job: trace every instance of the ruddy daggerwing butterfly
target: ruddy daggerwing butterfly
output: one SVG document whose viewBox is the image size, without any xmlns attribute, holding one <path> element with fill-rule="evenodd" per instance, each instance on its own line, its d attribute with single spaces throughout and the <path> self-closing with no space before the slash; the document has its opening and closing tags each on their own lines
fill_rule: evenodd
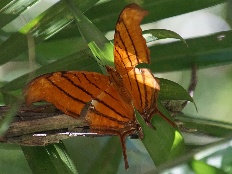
<svg viewBox="0 0 232 174">
<path fill-rule="evenodd" d="M 140 63 L 149 63 L 150 59 L 150 53 L 145 40 L 142 35 L 142 31 L 139 24 L 147 12 L 135 4 L 130 4 L 121 12 L 116 25 L 114 40 L 114 55 L 115 69 L 111 67 L 106 67 L 109 76 L 94 72 L 80 71 L 76 71 L 56 72 L 43 75 L 32 80 L 25 89 L 25 100 L 27 105 L 39 101 L 44 100 L 51 103 L 66 114 L 78 118 L 82 110 L 87 103 L 91 101 L 89 108 L 85 117 L 89 123 L 91 132 L 103 135 L 115 135 L 119 136 L 121 141 L 126 169 L 129 167 L 126 154 L 125 138 L 132 133 L 138 133 L 141 139 L 143 137 L 142 130 L 135 116 L 134 108 L 138 111 L 148 125 L 152 127 L 151 123 L 151 119 L 154 114 L 158 114 L 171 124 L 174 125 L 174 123 L 164 116 L 158 109 L 156 105 L 159 89 L 160 91 L 159 81 L 153 75 L 150 70 L 143 68 L 141 69 L 134 67 Z"/>
</svg>

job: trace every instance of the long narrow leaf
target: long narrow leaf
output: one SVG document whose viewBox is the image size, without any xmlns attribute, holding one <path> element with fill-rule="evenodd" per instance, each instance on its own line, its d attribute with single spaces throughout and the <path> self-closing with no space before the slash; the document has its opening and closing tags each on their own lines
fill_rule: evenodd
<svg viewBox="0 0 232 174">
<path fill-rule="evenodd" d="M 17 99 L 13 101 L 15 102 L 10 104 L 13 104 L 9 111 L 8 110 L 6 114 L 5 112 L 5 117 L 4 115 L 3 119 L 0 120 L 0 137 L 7 131 L 14 117 L 14 116 L 18 110 L 20 106 L 21 102 L 20 100 L 16 100 L 18 99 L 16 98 L 13 99 Z"/>
<path fill-rule="evenodd" d="M 29 32 L 35 37 L 35 40 L 36 44 L 40 43 L 45 40 L 47 39 L 56 33 L 72 21 L 72 18 L 70 18 L 70 13 L 64 1 L 60 1 L 45 11 L 35 18 L 32 19 L 21 28 L 20 29 L 19 33 L 15 33 L 12 35 L 5 41 L 0 45 L 0 53 L 2 56 L 0 61 L 0 65 L 1 65 L 9 61 L 18 56 L 26 51 L 27 51 L 27 42 L 25 34 Z M 95 1 L 97 0 L 93 1 L 87 0 L 89 1 L 78 1 L 79 8 L 81 11 L 85 11 L 91 7 L 97 2 Z M 35 6 L 39 4 L 34 3 L 31 8 L 36 8 Z M 29 18 L 32 16 L 28 15 L 30 16 L 25 16 Z M 1 20 L 1 15 L 0 18 Z"/>
<path fill-rule="evenodd" d="M 63 144 L 59 144 L 59 145 L 54 144 L 49 146 L 41 147 L 28 147 L 22 146 L 22 149 L 25 155 L 29 165 L 33 173 L 39 173 L 37 174 L 46 173 L 54 173 L 61 174 L 65 173 L 70 174 L 78 174 L 77 170 L 73 164 L 67 153 Z"/>
<path fill-rule="evenodd" d="M 88 52 L 88 50 L 85 50 L 68 56 L 64 58 L 58 60 L 42 67 L 36 70 L 32 73 L 36 76 L 47 73 L 56 71 L 75 70 L 86 70 L 98 72 L 100 71 L 99 67 L 98 67 L 96 62 L 93 59 L 89 58 L 86 52 Z M 26 74 L 8 83 L 0 88 L 4 91 L 9 91 L 16 90 L 21 88 L 22 89 L 25 85 L 28 80 L 29 74 Z"/>
<path fill-rule="evenodd" d="M 147 66 L 153 71 L 156 72 L 177 71 L 178 70 L 190 69 L 194 63 L 198 68 L 202 68 L 215 66 L 224 65 L 232 63 L 232 31 L 222 32 L 213 34 L 209 36 L 202 37 L 191 39 L 185 39 L 189 47 L 188 48 L 180 41 L 172 43 L 160 45 L 156 45 L 150 48 L 151 52 L 151 59 L 152 64 Z"/>
<path fill-rule="evenodd" d="M 103 66 L 108 65 L 113 66 L 113 46 L 112 44 L 90 20 L 84 15 L 81 12 L 75 5 L 74 1 L 72 0 L 66 0 L 67 3 L 76 20 L 77 25 L 80 32 L 83 37 L 86 41 L 92 51 L 95 56 L 96 60 L 99 64 L 101 64 L 102 70 L 105 74 L 105 67 Z M 103 54 L 99 54 L 100 51 Z"/>
<path fill-rule="evenodd" d="M 157 21 L 166 18 L 171 17 L 198 10 L 202 9 L 219 4 L 225 2 L 229 1 L 227 0 L 203 0 L 205 1 L 197 0 L 186 1 L 184 0 L 160 0 L 158 1 L 149 0 L 145 1 L 136 1 L 138 4 L 148 11 L 149 11 L 149 15 L 148 16 L 144 18 L 143 23 L 147 23 Z M 88 18 L 103 32 L 109 31 L 110 30 L 114 30 L 116 21 L 121 10 L 132 1 L 128 2 L 128 1 L 108 1 L 92 8 L 91 11 L 88 11 L 85 13 Z M 104 21 L 105 22 L 100 22 L 100 20 Z M 96 12 L 98 13 L 92 13 L 94 12 L 92 11 Z"/>
</svg>

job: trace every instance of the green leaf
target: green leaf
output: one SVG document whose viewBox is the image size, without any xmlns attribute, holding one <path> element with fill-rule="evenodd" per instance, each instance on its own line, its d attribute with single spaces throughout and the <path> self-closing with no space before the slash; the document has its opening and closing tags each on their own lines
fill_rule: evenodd
<svg viewBox="0 0 232 174">
<path fill-rule="evenodd" d="M 13 174 L 17 173 L 32 174 L 32 172 L 30 169 L 23 153 L 20 146 L 18 145 L 12 144 L 0 143 L 0 155 L 1 163 L 0 167 L 1 173 Z M 12 167 L 12 164 L 14 164 L 14 167 Z"/>
<path fill-rule="evenodd" d="M 232 63 L 232 31 L 226 31 L 224 32 L 216 33 L 211 35 L 192 39 L 185 39 L 188 44 L 188 49 L 181 41 L 161 45 L 157 45 L 150 47 L 151 55 L 151 63 L 153 64 L 147 65 L 142 65 L 150 69 L 154 72 L 162 72 L 182 70 L 186 69 L 190 69 L 195 64 L 199 68 L 203 68 L 222 65 L 226 65 Z"/>
<path fill-rule="evenodd" d="M 106 74 L 106 70 L 105 65 L 112 66 L 114 66 L 113 51 L 113 47 L 112 43 L 108 43 L 103 46 L 104 47 L 99 48 L 98 45 L 95 44 L 95 42 L 91 42 L 90 44 L 89 42 L 89 46 L 92 52 L 95 57 L 95 58 L 103 73 Z"/>
<path fill-rule="evenodd" d="M 181 40 L 182 42 L 186 44 L 187 47 L 187 42 L 178 34 L 170 30 L 162 29 L 151 29 L 149 30 L 144 30 L 143 33 L 144 34 L 148 36 L 150 38 L 148 42 L 149 42 L 161 39 L 172 38 Z"/>
<path fill-rule="evenodd" d="M 31 72 L 19 77 L 4 85 L 0 88 L 3 91 L 11 91 L 23 88 L 29 79 L 29 74 L 32 73 L 35 77 L 46 73 L 58 71 L 65 71 L 78 70 L 78 71 L 82 70 L 86 70 L 98 72 L 100 71 L 98 65 L 97 67 L 97 63 L 86 54 L 90 54 L 89 51 L 90 50 L 84 50 L 82 51 L 81 51 L 63 58 L 59 59 L 58 60 L 47 65 L 45 65 L 38 69 L 33 72 Z"/>
<path fill-rule="evenodd" d="M 5 40 L 0 46 L 0 53 L 2 57 L 0 61 L 0 65 L 1 65 L 27 51 L 27 42 L 26 35 L 30 30 L 30 34 L 35 37 L 35 43 L 38 44 L 47 39 L 56 33 L 67 25 L 73 19 L 70 17 L 70 13 L 64 1 L 60 1 L 54 4 L 49 8 L 42 12 L 37 16 L 35 18 L 31 18 L 34 14 L 32 10 L 37 7 L 41 10 L 41 3 L 37 3 L 33 4 L 30 8 L 26 8 L 24 14 L 25 12 L 28 16 L 21 15 L 25 18 L 31 19 L 29 21 L 25 21 L 25 25 L 19 28 L 19 33 L 15 33 Z M 95 4 L 96 0 L 95 1 L 89 0 L 84 1 L 80 1 L 76 2 L 78 6 L 81 11 L 85 11 Z M 22 17 L 14 20 L 19 20 L 20 25 Z M 31 4 L 25 3 L 25 8 Z M 17 25 L 13 23 L 12 26 Z M 15 4 L 9 4 L 10 6 Z M 0 16 L 0 21 L 2 19 Z M 71 33 L 76 33 L 75 31 Z"/>
<path fill-rule="evenodd" d="M 7 111 L 4 115 L 6 116 L 2 117 L 4 118 L 0 120 L 0 137 L 7 131 L 14 117 L 21 105 L 21 99 L 17 98 L 15 98 L 14 103 L 11 103 L 12 105 L 9 110 L 10 111 Z"/>
<path fill-rule="evenodd" d="M 146 1 L 137 1 L 135 2 L 150 13 L 149 14 L 149 15 L 144 18 L 142 22 L 147 23 L 161 20 L 166 18 L 175 16 L 194 11 L 202 9 L 219 4 L 225 2 L 227 2 L 227 0 L 203 0 L 205 1 L 197 0 L 186 1 L 184 0 L 162 0 L 158 1 L 148 0 Z M 88 18 L 103 32 L 106 32 L 110 30 L 114 30 L 117 19 L 120 12 L 124 7 L 130 3 L 132 3 L 136 1 L 107 1 L 105 2 L 95 6 L 90 10 L 85 13 Z M 92 11 L 96 12 L 98 13 L 92 13 L 94 12 Z"/>
<path fill-rule="evenodd" d="M 11 21 L 15 19 L 18 15 L 24 11 L 30 6 L 38 0 L 32 0 L 16 1 L 12 2 L 5 0 L 6 1 L 1 1 L 0 4 L 1 14 L 0 23 L 0 27 L 2 27 L 9 23 Z M 14 13 L 11 12 L 13 11 Z M 6 8 L 3 8 L 4 7 Z"/>
<path fill-rule="evenodd" d="M 197 110 L 197 106 L 193 99 L 189 94 L 182 86 L 177 83 L 166 79 L 161 78 L 157 78 L 160 80 L 160 90 L 158 98 L 161 101 L 165 101 L 178 100 L 171 103 L 173 104 L 169 103 L 172 105 L 172 109 L 177 110 L 175 111 L 180 111 L 182 110 L 184 106 L 182 106 L 184 100 L 185 101 L 189 101 L 193 103 L 195 107 L 196 111 Z"/>
<path fill-rule="evenodd" d="M 0 65 L 1 65 L 9 61 L 15 57 L 18 56 L 24 52 L 27 48 L 27 39 L 26 35 L 20 34 L 19 35 L 18 33 L 13 35 L 0 45 L 0 56 L 1 54 Z M 13 50 L 15 51 L 12 51 Z"/>
<path fill-rule="evenodd" d="M 232 152 L 231 143 L 232 141 L 231 136 L 230 138 L 221 140 L 221 141 L 208 145 L 203 145 L 205 146 L 200 149 L 198 147 L 198 150 L 193 152 L 194 153 L 188 153 L 174 161 L 168 162 L 161 166 L 159 166 L 155 169 L 147 173 L 149 174 L 158 173 L 163 174 L 170 173 L 174 173 L 177 171 L 183 173 L 202 173 L 200 172 L 207 173 L 230 173 L 231 169 L 231 164 L 232 160 L 231 158 Z M 215 167 L 217 166 L 222 166 L 219 168 Z M 217 160 L 214 159 L 219 159 Z"/>
<path fill-rule="evenodd" d="M 181 155 L 184 153 L 184 142 L 183 138 L 178 130 L 177 130 L 163 119 L 159 116 L 154 116 L 152 120 L 152 124 L 154 125 L 156 129 L 154 130 L 147 126 L 143 119 L 137 114 L 137 118 L 139 122 L 142 127 L 144 135 L 144 139 L 142 139 L 142 141 L 148 152 L 156 165 L 160 165 L 168 161 L 172 160 Z M 163 104 L 158 103 L 158 106 L 159 110 L 171 119 L 169 114 L 165 108 L 161 105 Z"/>
<path fill-rule="evenodd" d="M 122 154 L 122 150 L 120 142 L 120 139 L 117 137 L 110 137 L 104 145 L 101 150 L 101 152 L 100 152 L 95 160 L 89 168 L 87 173 L 91 174 L 102 173 L 115 173 L 117 170 L 119 166 L 121 160 Z"/>
<path fill-rule="evenodd" d="M 82 174 L 89 173 L 116 173 L 118 169 L 119 165 L 121 163 L 124 165 L 120 165 L 125 172 L 124 163 L 122 159 L 122 149 L 120 143 L 119 137 L 115 136 L 106 136 L 96 137 L 88 136 L 82 137 L 84 136 L 79 137 L 81 136 L 73 138 L 67 139 L 63 141 L 77 168 L 79 173 L 84 173 Z M 107 171 L 111 171 L 112 172 L 107 172 Z"/>
<path fill-rule="evenodd" d="M 189 101 L 194 102 L 192 98 L 189 94 L 182 86 L 177 83 L 166 79 L 161 78 L 157 78 L 160 80 L 160 88 L 159 99 L 162 100 L 185 100 Z"/>
<path fill-rule="evenodd" d="M 81 34 L 86 41 L 95 57 L 96 61 L 100 64 L 103 72 L 106 73 L 105 67 L 104 66 L 106 65 L 113 66 L 113 46 L 112 44 L 92 22 L 84 15 L 81 12 L 75 5 L 73 0 L 66 0 L 67 3 L 69 8 L 75 17 L 78 28 Z"/>
<path fill-rule="evenodd" d="M 190 116 L 184 114 L 176 116 L 177 119 L 185 123 L 185 126 L 188 128 L 193 128 L 199 131 L 199 132 L 206 133 L 211 136 L 216 137 L 226 137 L 230 135 L 231 135 L 232 129 L 232 124 L 230 123 L 226 123 L 221 121 L 217 121 L 208 119 L 200 118 L 194 118 L 197 116 Z M 215 131 L 216 130 L 218 131 Z"/>
<path fill-rule="evenodd" d="M 60 144 L 54 144 L 43 147 L 30 147 L 22 146 L 22 149 L 25 155 L 29 165 L 33 173 L 39 173 L 37 174 L 46 173 L 54 173 L 61 174 L 65 173 L 70 174 L 76 174 L 78 173 L 72 161 L 69 157 L 69 154 L 67 154 L 65 147 L 63 144 L 59 143 Z"/>
<path fill-rule="evenodd" d="M 199 160 L 192 160 L 190 163 L 191 166 L 195 174 L 203 174 L 207 173 L 214 174 L 227 174 L 227 172 L 226 172 L 221 169 L 215 167 L 208 164 L 203 161 Z"/>
</svg>

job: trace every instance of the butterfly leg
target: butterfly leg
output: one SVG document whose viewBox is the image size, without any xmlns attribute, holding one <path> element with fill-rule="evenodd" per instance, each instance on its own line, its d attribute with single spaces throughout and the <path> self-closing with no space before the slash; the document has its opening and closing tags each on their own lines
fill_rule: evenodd
<svg viewBox="0 0 232 174">
<path fill-rule="evenodd" d="M 125 143 L 126 139 L 126 136 L 128 135 L 120 135 L 122 134 L 119 135 L 122 149 L 123 153 L 124 160 L 125 166 L 126 171 L 129 167 L 129 165 L 126 152 L 126 143 L 125 145 L 126 141 Z"/>
<path fill-rule="evenodd" d="M 124 160 L 125 164 L 125 169 L 127 170 L 129 167 L 129 165 L 126 152 L 126 137 L 134 133 L 138 133 L 139 136 L 142 140 L 144 136 L 144 135 L 142 131 L 142 130 L 141 126 L 140 126 L 137 122 L 136 127 L 134 123 L 134 128 L 132 129 L 127 130 L 125 127 L 125 131 L 124 129 L 123 134 L 122 132 L 118 132 L 117 134 L 120 138 L 121 145 L 123 153 Z"/>
</svg>

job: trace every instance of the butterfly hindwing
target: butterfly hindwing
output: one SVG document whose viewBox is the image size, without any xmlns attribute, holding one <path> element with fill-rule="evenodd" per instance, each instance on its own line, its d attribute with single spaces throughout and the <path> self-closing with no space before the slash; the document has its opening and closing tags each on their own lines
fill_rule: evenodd
<svg viewBox="0 0 232 174">
<path fill-rule="evenodd" d="M 116 135 L 120 137 L 121 144 L 122 146 L 124 159 L 125 163 L 125 168 L 127 169 L 129 167 L 126 152 L 125 140 L 126 136 L 127 136 L 138 131 L 138 124 L 135 118 L 134 108 L 133 107 L 131 103 L 129 104 L 123 101 L 123 100 L 113 84 L 112 83 L 109 87 L 96 98 L 92 100 L 90 108 L 89 108 L 86 116 L 86 120 L 89 122 L 90 126 L 90 131 L 102 135 Z"/>
</svg>

